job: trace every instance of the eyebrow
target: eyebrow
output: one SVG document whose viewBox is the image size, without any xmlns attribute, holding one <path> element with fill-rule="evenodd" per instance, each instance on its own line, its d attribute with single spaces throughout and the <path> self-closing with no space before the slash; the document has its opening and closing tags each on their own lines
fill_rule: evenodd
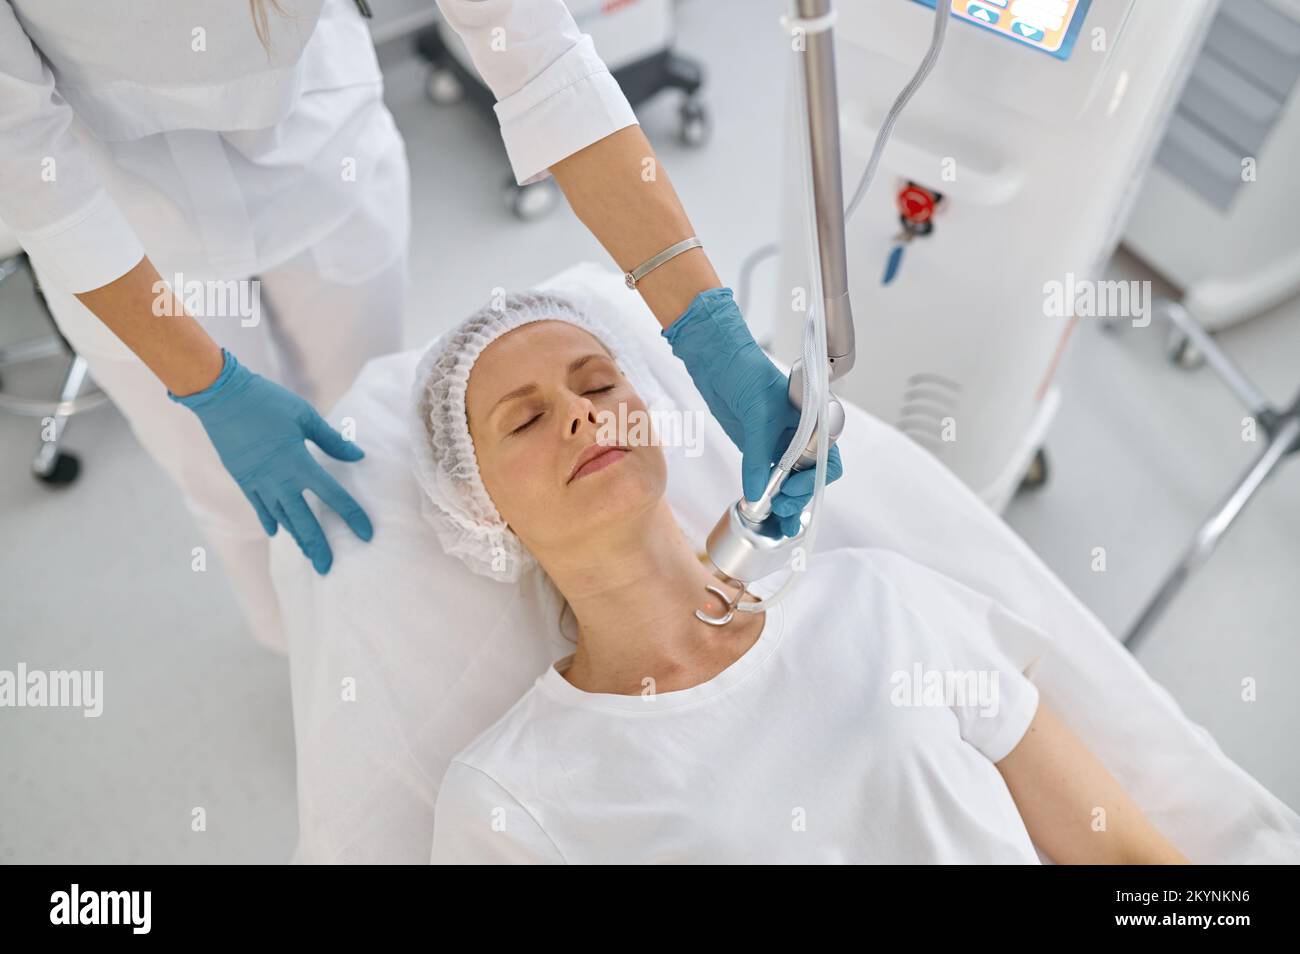
<svg viewBox="0 0 1300 954">
<path fill-rule="evenodd" d="M 525 396 L 538 390 L 538 386 L 534 383 L 529 383 L 510 391 L 497 400 L 489 412 L 489 417 L 493 415 L 502 405 L 508 402 Z M 579 357 L 570 362 L 566 370 L 568 374 L 573 374 L 591 360 L 597 358 L 603 358 L 613 361 L 608 354 L 594 352 Z"/>
</svg>

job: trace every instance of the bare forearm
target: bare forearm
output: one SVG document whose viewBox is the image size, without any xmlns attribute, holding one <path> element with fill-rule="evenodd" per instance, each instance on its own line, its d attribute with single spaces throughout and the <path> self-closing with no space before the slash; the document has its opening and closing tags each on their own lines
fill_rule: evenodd
<svg viewBox="0 0 1300 954">
<path fill-rule="evenodd" d="M 639 126 L 633 124 L 610 135 L 549 167 L 575 213 L 605 248 L 622 271 L 628 272 L 665 248 L 696 234 L 667 175 Z M 699 248 L 678 255 L 638 281 L 638 289 L 663 328 L 682 314 L 699 292 L 722 285 L 704 250 Z"/>
<path fill-rule="evenodd" d="M 1041 703 L 1025 737 L 998 765 L 1033 841 L 1058 864 L 1180 864 L 1190 863 L 1147 819 L 1116 779 L 1045 703 Z"/>
<path fill-rule="evenodd" d="M 75 296 L 92 312 L 133 352 L 148 366 L 165 386 L 178 395 L 190 394 L 205 388 L 218 377 L 223 363 L 220 347 L 195 320 L 186 313 L 146 256 L 129 272 L 107 285 Z"/>
</svg>

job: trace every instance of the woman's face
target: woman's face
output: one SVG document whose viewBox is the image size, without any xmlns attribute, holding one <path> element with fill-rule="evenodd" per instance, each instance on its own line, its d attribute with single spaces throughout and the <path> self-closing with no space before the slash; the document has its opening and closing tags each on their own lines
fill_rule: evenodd
<svg viewBox="0 0 1300 954">
<path fill-rule="evenodd" d="M 597 338 L 567 322 L 550 320 L 528 323 L 496 339 L 483 351 L 472 369 L 465 396 L 468 421 L 483 482 L 499 513 L 535 557 L 588 542 L 602 531 L 624 529 L 635 515 L 654 509 L 666 486 L 666 463 L 659 447 L 648 439 L 649 426 L 632 426 L 647 411 L 642 400 Z M 619 428 L 620 406 L 627 427 Z"/>
</svg>

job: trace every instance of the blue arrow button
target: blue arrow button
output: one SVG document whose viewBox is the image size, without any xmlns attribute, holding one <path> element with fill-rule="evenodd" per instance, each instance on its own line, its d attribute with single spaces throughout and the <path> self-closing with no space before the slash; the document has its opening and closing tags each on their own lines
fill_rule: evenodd
<svg viewBox="0 0 1300 954">
<path fill-rule="evenodd" d="M 1045 34 L 1043 29 L 1037 26 L 1022 20 L 1015 20 L 1012 24 L 1012 32 L 1019 36 L 1029 40 L 1038 41 L 1043 39 Z"/>
<path fill-rule="evenodd" d="M 972 18 L 988 24 L 997 24 L 1000 19 L 1000 14 L 996 11 L 977 3 L 972 3 L 967 4 L 966 13 Z"/>
</svg>

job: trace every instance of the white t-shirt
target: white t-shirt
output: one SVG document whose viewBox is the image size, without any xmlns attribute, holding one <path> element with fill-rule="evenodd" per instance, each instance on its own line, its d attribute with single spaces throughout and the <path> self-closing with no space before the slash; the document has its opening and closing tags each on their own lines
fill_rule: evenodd
<svg viewBox="0 0 1300 954">
<path fill-rule="evenodd" d="M 1040 860 L 996 764 L 1022 739 L 1037 709 L 1038 690 L 1024 674 L 1048 648 L 1047 636 L 984 595 L 889 550 L 846 548 L 816 554 L 790 595 L 769 612 L 758 640 L 718 676 L 690 688 L 647 696 L 584 692 L 562 678 L 571 656 L 548 668 L 521 699 L 452 761 L 437 798 L 433 863 L 524 862 L 569 863 L 1036 863 Z"/>
</svg>

